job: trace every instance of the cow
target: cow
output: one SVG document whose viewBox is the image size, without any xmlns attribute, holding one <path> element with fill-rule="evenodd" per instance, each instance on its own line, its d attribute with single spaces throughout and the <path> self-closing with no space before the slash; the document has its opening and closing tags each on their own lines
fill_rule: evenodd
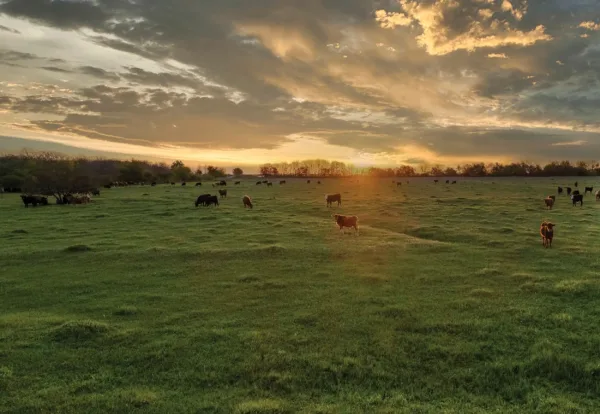
<svg viewBox="0 0 600 414">
<path fill-rule="evenodd" d="M 91 190 L 91 194 L 94 196 L 100 196 L 100 190 L 96 188 Z"/>
<path fill-rule="evenodd" d="M 250 197 L 246 195 L 245 195 L 242 200 L 243 202 L 244 208 L 248 207 L 248 208 L 252 209 L 253 207 L 252 201 Z"/>
<path fill-rule="evenodd" d="M 199 196 L 198 195 L 196 202 L 195 201 L 195 206 L 197 207 L 200 205 L 206 205 L 206 203 L 209 197 L 211 197 L 211 195 L 209 194 L 204 194 Z"/>
<path fill-rule="evenodd" d="M 171 182 L 171 185 L 174 186 L 175 184 L 175 182 Z"/>
<path fill-rule="evenodd" d="M 555 200 L 555 199 L 551 197 L 548 197 L 544 199 L 546 207 L 546 208 L 551 210 L 553 207 Z"/>
<path fill-rule="evenodd" d="M 572 188 L 570 187 L 566 187 L 567 195 L 570 196 L 572 191 Z"/>
<path fill-rule="evenodd" d="M 326 197 L 327 207 L 331 207 L 331 205 L 335 202 L 337 202 L 338 206 L 340 206 L 342 202 L 341 198 L 341 194 L 337 193 L 337 194 L 326 195 Z"/>
<path fill-rule="evenodd" d="M 450 184 L 450 180 L 446 180 L 446 184 Z"/>
<path fill-rule="evenodd" d="M 241 181 L 237 181 L 233 184 L 236 185 L 240 185 L 241 183 Z"/>
<path fill-rule="evenodd" d="M 596 201 L 600 201 L 600 190 L 596 190 L 598 191 L 596 192 L 595 197 Z"/>
<path fill-rule="evenodd" d="M 317 184 L 320 185 L 321 183 L 321 181 L 318 181 Z"/>
<path fill-rule="evenodd" d="M 573 206 L 576 206 L 577 202 L 579 202 L 581 207 L 583 206 L 583 195 L 579 194 L 573 195 L 571 197 L 573 204 Z"/>
<path fill-rule="evenodd" d="M 577 189 L 578 185 L 578 183 L 577 180 L 574 184 L 574 188 L 575 186 Z"/>
<path fill-rule="evenodd" d="M 219 183 L 219 185 L 223 186 L 227 186 L 227 182 L 223 180 L 222 179 Z"/>
<path fill-rule="evenodd" d="M 202 186 L 202 183 L 201 182 L 197 182 L 196 184 L 195 182 L 195 187 L 197 187 Z"/>
<path fill-rule="evenodd" d="M 186 182 L 182 182 L 181 185 L 182 186 L 186 186 Z"/>
<path fill-rule="evenodd" d="M 564 193 L 563 192 L 563 188 L 559 186 L 557 189 L 557 193 L 560 194 Z"/>
<path fill-rule="evenodd" d="M 541 223 L 540 230 L 540 234 L 542 238 L 542 243 L 545 248 L 551 247 L 553 238 L 553 227 L 556 225 L 552 223 L 545 221 Z"/>
<path fill-rule="evenodd" d="M 311 180 L 307 180 L 307 184 L 310 184 L 311 182 Z"/>
<path fill-rule="evenodd" d="M 106 189 L 111 189 L 112 187 L 112 185 L 110 184 L 105 184 L 103 187 Z"/>
<path fill-rule="evenodd" d="M 452 181 L 451 185 L 452 184 L 457 184 L 457 181 Z"/>
<path fill-rule="evenodd" d="M 358 217 L 356 216 L 347 216 L 336 214 L 333 217 L 336 223 L 339 227 L 340 231 L 343 231 L 344 226 L 345 227 L 350 228 L 354 228 L 357 235 L 359 230 L 358 227 Z"/>
<path fill-rule="evenodd" d="M 268 184 L 269 181 L 267 180 L 263 180 L 262 183 L 264 184 Z"/>
<path fill-rule="evenodd" d="M 48 205 L 48 202 L 47 197 L 39 196 L 25 195 L 21 195 L 21 198 L 25 206 L 25 207 L 29 207 L 29 204 L 32 204 L 35 208 L 39 205 Z"/>
<path fill-rule="evenodd" d="M 219 201 L 217 196 L 209 196 L 206 200 L 206 206 L 210 206 L 212 205 L 219 206 Z"/>
<path fill-rule="evenodd" d="M 270 187 L 274 186 L 273 185 L 273 183 L 269 182 L 267 182 L 267 186 Z"/>
<path fill-rule="evenodd" d="M 585 193 L 586 195 L 588 191 L 591 195 L 593 192 L 593 187 L 585 187 L 584 195 Z"/>
<path fill-rule="evenodd" d="M 435 179 L 437 180 L 434 180 L 434 183 L 437 184 L 439 180 Z"/>
<path fill-rule="evenodd" d="M 152 182 L 151 185 L 153 187 L 157 185 L 157 183 L 156 182 Z"/>
<path fill-rule="evenodd" d="M 90 197 L 86 195 L 80 196 L 73 196 L 72 194 L 68 194 L 63 197 L 63 203 L 66 204 L 78 205 L 79 204 L 86 204 L 90 202 L 92 202 L 91 201 Z"/>
<path fill-rule="evenodd" d="M 279 182 L 279 185 L 282 185 L 286 184 L 286 180 L 283 180 Z"/>
<path fill-rule="evenodd" d="M 221 198 L 227 197 L 227 190 L 220 190 L 218 191 L 220 196 L 221 196 Z"/>
<path fill-rule="evenodd" d="M 256 185 L 262 185 L 262 183 L 263 182 L 260 181 L 256 182 Z"/>
<path fill-rule="evenodd" d="M 402 182 L 398 182 L 396 183 L 397 187 L 402 186 Z"/>
<path fill-rule="evenodd" d="M 579 190 L 574 190 L 572 193 L 572 195 L 579 195 L 581 194 Z"/>
</svg>

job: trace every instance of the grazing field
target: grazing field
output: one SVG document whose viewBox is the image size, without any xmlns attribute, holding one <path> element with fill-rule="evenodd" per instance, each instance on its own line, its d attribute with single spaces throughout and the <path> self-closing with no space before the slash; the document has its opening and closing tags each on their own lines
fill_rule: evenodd
<svg viewBox="0 0 600 414">
<path fill-rule="evenodd" d="M 88 205 L 24 208 L 17 194 L 0 195 L 0 413 L 262 413 L 535 412 L 544 413 L 597 412 L 600 402 L 600 205 L 588 194 L 582 207 L 573 207 L 566 195 L 559 195 L 552 211 L 545 210 L 543 197 L 556 193 L 556 185 L 571 185 L 575 179 L 459 179 L 458 185 L 434 184 L 432 179 L 412 179 L 398 189 L 391 179 L 351 181 L 324 179 L 322 185 L 289 179 L 286 186 L 254 186 L 254 180 L 228 186 L 229 196 L 219 207 L 194 207 L 195 196 L 218 189 L 163 185 L 106 189 Z M 359 216 L 360 236 L 339 233 L 331 216 L 334 212 Z M 540 223 L 547 218 L 556 224 L 553 248 L 543 249 L 539 233 Z M 342 207 L 326 208 L 325 193 L 342 193 Z M 254 210 L 243 209 L 242 195 L 253 197 Z M 600 186 L 594 178 L 579 179 L 580 185 Z"/>
</svg>

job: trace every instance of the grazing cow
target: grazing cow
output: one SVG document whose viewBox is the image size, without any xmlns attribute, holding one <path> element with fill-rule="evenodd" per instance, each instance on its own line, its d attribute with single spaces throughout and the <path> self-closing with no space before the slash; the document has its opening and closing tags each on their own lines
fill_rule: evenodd
<svg viewBox="0 0 600 414">
<path fill-rule="evenodd" d="M 222 179 L 219 183 L 219 185 L 223 186 L 227 186 L 227 182 L 223 180 Z"/>
<path fill-rule="evenodd" d="M 103 186 L 105 189 L 109 189 L 113 187 L 112 186 L 111 184 L 107 184 Z"/>
<path fill-rule="evenodd" d="M 591 195 L 593 192 L 593 187 L 585 187 L 584 195 L 585 193 L 586 195 L 588 191 Z"/>
<path fill-rule="evenodd" d="M 557 190 L 558 195 L 559 194 L 562 194 L 563 192 L 563 188 L 559 186 Z"/>
<path fill-rule="evenodd" d="M 21 198 L 26 208 L 27 207 L 31 204 L 35 207 L 39 205 L 48 205 L 48 202 L 47 197 L 40 196 L 22 195 L 21 194 Z"/>
<path fill-rule="evenodd" d="M 186 182 L 182 182 L 181 185 L 182 186 L 186 186 Z"/>
<path fill-rule="evenodd" d="M 202 183 L 201 182 L 197 182 L 195 185 L 195 187 L 203 186 L 202 185 Z"/>
<path fill-rule="evenodd" d="M 175 186 L 175 182 L 171 182 L 172 187 L 174 184 Z"/>
<path fill-rule="evenodd" d="M 600 201 L 600 190 L 598 190 L 595 195 L 595 197 L 596 201 Z"/>
<path fill-rule="evenodd" d="M 244 208 L 248 207 L 248 208 L 252 209 L 253 207 L 252 201 L 250 197 L 246 195 L 245 195 L 242 200 L 243 202 Z"/>
<path fill-rule="evenodd" d="M 572 188 L 570 187 L 566 187 L 567 195 L 569 195 L 570 197 L 572 190 Z"/>
<path fill-rule="evenodd" d="M 541 223 L 540 230 L 540 234 L 542 238 L 542 243 L 545 248 L 551 247 L 553 238 L 553 227 L 556 225 L 552 223 L 545 221 Z"/>
<path fill-rule="evenodd" d="M 206 206 L 210 206 L 212 205 L 219 206 L 219 201 L 217 196 L 209 196 L 206 200 Z"/>
<path fill-rule="evenodd" d="M 318 181 L 317 184 L 320 185 L 321 183 L 321 181 Z"/>
<path fill-rule="evenodd" d="M 260 181 L 256 182 L 256 185 L 262 185 L 262 183 L 263 182 Z"/>
<path fill-rule="evenodd" d="M 307 180 L 307 184 L 310 184 L 311 182 L 311 180 Z"/>
<path fill-rule="evenodd" d="M 273 185 L 273 183 L 269 182 L 267 182 L 267 186 L 270 187 L 274 186 Z"/>
<path fill-rule="evenodd" d="M 262 183 L 264 184 L 266 184 L 270 181 L 266 180 L 263 180 Z"/>
<path fill-rule="evenodd" d="M 450 184 L 450 180 L 446 180 L 446 184 Z"/>
<path fill-rule="evenodd" d="M 198 195 L 196 202 L 195 201 L 195 205 L 197 208 L 200 204 L 201 205 L 205 206 L 209 197 L 211 197 L 211 195 L 209 194 L 204 194 L 199 196 Z"/>
<path fill-rule="evenodd" d="M 71 194 L 66 194 L 63 199 L 63 203 L 68 204 L 76 205 L 81 204 L 86 204 L 90 202 L 92 202 L 91 201 L 90 197 L 86 195 L 82 196 L 74 196 Z"/>
<path fill-rule="evenodd" d="M 95 196 L 100 196 L 100 190 L 98 189 L 92 189 L 91 192 L 92 195 Z"/>
<path fill-rule="evenodd" d="M 331 206 L 333 202 L 337 202 L 338 204 L 338 206 L 340 206 L 342 202 L 341 198 L 341 194 L 337 193 L 337 194 L 326 195 L 327 208 Z"/>
<path fill-rule="evenodd" d="M 157 183 L 156 182 L 152 182 L 151 185 L 153 187 L 157 185 Z"/>
<path fill-rule="evenodd" d="M 283 185 L 287 183 L 285 182 L 287 181 L 283 180 L 278 183 L 281 185 Z"/>
<path fill-rule="evenodd" d="M 573 195 L 571 197 L 573 204 L 573 206 L 576 206 L 576 203 L 579 202 L 581 207 L 583 206 L 583 195 L 579 194 Z"/>
<path fill-rule="evenodd" d="M 574 188 L 575 186 L 577 189 L 578 185 L 578 183 L 577 180 L 574 184 Z"/>
<path fill-rule="evenodd" d="M 220 190 L 218 191 L 220 196 L 221 196 L 221 198 L 227 197 L 227 190 Z"/>
<path fill-rule="evenodd" d="M 402 182 L 398 182 L 396 183 L 397 187 L 402 186 Z"/>
<path fill-rule="evenodd" d="M 579 195 L 581 194 L 579 190 L 574 190 L 572 193 L 572 195 Z"/>
<path fill-rule="evenodd" d="M 236 185 L 240 185 L 241 183 L 241 181 L 237 181 L 233 184 Z"/>
<path fill-rule="evenodd" d="M 354 228 L 355 229 L 355 233 L 358 234 L 359 229 L 358 228 L 358 217 L 356 216 L 347 216 L 336 214 L 332 216 L 342 232 L 344 227 L 350 228 Z"/>
<path fill-rule="evenodd" d="M 452 184 L 457 184 L 457 181 L 452 181 L 451 185 Z"/>
<path fill-rule="evenodd" d="M 551 210 L 553 207 L 555 201 L 554 198 L 550 197 L 548 197 L 544 199 L 546 207 L 546 208 Z"/>
<path fill-rule="evenodd" d="M 437 180 L 434 180 L 434 183 L 437 184 L 439 180 L 435 179 Z"/>
</svg>

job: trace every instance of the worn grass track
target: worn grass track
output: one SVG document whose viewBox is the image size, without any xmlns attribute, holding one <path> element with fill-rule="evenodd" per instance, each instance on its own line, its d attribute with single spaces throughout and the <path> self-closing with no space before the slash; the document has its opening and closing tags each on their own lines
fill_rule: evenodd
<svg viewBox="0 0 600 414">
<path fill-rule="evenodd" d="M 464 180 L 449 186 L 415 178 L 398 190 L 388 179 L 353 182 L 325 179 L 322 186 L 296 179 L 270 189 L 247 181 L 240 187 L 229 186 L 229 197 L 217 208 L 194 208 L 195 195 L 216 190 L 174 186 L 116 188 L 104 191 L 91 205 L 24 208 L 15 194 L 0 197 L 0 413 L 98 412 L 257 413 L 537 412 L 541 413 L 594 412 L 600 404 L 600 258 L 600 205 L 587 195 L 583 208 L 573 208 L 566 196 L 558 197 L 554 210 L 545 211 L 542 198 L 575 179 L 514 179 Z M 339 234 L 331 218 L 333 211 L 360 216 L 361 236 Z M 539 223 L 547 217 L 557 224 L 553 249 L 542 249 L 538 233 Z M 326 209 L 324 194 L 340 191 L 344 205 Z M 255 210 L 245 210 L 240 200 L 245 193 L 253 197 Z M 599 184 L 589 178 L 580 186 Z"/>
</svg>

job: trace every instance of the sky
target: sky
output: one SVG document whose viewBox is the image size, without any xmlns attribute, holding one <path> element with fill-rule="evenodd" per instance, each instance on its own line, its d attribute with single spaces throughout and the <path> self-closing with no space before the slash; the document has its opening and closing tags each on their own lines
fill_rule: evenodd
<svg viewBox="0 0 600 414">
<path fill-rule="evenodd" d="M 576 160 L 600 159 L 600 5 L 598 0 L 203 0 L 0 0 L 0 151 L 13 150 L 20 144 L 31 149 L 70 148 L 67 152 L 167 160 L 182 159 L 189 164 L 248 165 L 319 157 L 361 165 L 437 164 L 454 165 L 468 162 Z"/>
</svg>

